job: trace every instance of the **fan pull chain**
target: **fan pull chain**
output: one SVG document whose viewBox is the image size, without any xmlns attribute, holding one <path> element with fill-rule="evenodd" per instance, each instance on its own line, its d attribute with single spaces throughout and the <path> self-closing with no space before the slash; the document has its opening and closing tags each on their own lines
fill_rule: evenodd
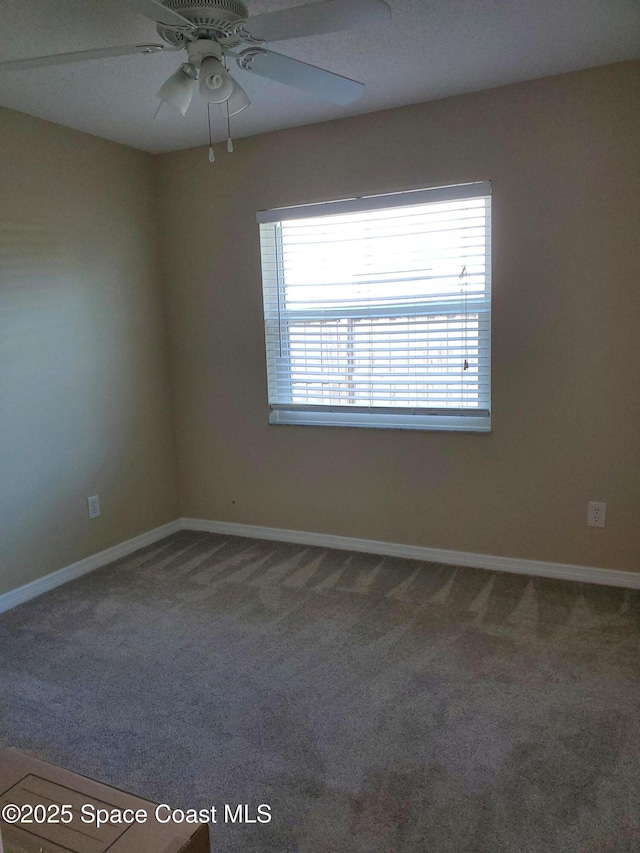
<svg viewBox="0 0 640 853">
<path fill-rule="evenodd" d="M 208 121 L 209 137 L 209 162 L 214 164 L 215 160 L 215 155 L 212 142 L 211 116 L 210 104 L 211 103 L 207 102 Z"/>
<path fill-rule="evenodd" d="M 232 154 L 234 150 L 233 141 L 231 135 L 229 106 L 229 102 L 227 99 L 226 104 L 227 126 L 227 151 Z"/>
</svg>

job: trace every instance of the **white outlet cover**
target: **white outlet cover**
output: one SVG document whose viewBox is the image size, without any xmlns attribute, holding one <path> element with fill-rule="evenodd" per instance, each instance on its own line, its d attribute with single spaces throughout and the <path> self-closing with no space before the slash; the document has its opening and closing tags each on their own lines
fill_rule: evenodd
<svg viewBox="0 0 640 853">
<path fill-rule="evenodd" d="M 589 526 L 603 528 L 605 527 L 606 513 L 606 502 L 589 501 L 588 506 L 587 525 Z"/>
<path fill-rule="evenodd" d="M 89 497 L 87 500 L 88 508 L 88 514 L 90 519 L 93 519 L 99 517 L 101 513 L 100 510 L 100 506 L 99 495 Z"/>
</svg>

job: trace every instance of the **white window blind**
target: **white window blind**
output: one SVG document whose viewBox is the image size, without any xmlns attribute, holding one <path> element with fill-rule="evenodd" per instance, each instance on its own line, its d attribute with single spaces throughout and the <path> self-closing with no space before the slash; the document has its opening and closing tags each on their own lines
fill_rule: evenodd
<svg viewBox="0 0 640 853">
<path fill-rule="evenodd" d="M 490 255 L 491 247 L 490 184 L 478 183 L 259 212 L 257 218 L 260 225 L 270 422 L 486 431 L 490 429 Z"/>
</svg>

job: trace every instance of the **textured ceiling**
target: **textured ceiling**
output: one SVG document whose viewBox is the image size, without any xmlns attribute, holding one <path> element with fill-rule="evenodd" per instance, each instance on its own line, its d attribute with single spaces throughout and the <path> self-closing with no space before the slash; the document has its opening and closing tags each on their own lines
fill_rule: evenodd
<svg viewBox="0 0 640 853">
<path fill-rule="evenodd" d="M 640 0 L 388 0 L 393 16 L 391 28 L 370 27 L 365 30 L 273 43 L 273 49 L 366 83 L 364 97 L 347 107 L 336 106 L 234 68 L 233 73 L 252 99 L 252 106 L 232 120 L 234 136 L 238 137 L 392 107 L 623 60 L 640 57 Z M 168 151 L 205 144 L 208 140 L 206 106 L 196 97 L 185 119 L 165 105 L 154 121 L 159 86 L 179 66 L 182 54 L 140 55 L 30 71 L 0 72 L 0 105 L 149 151 Z M 159 40 L 152 22 L 128 10 L 125 0 L 1 0 L 0 60 L 9 60 L 54 53 Z M 307 0 L 246 0 L 250 15 L 303 4 Z M 226 135 L 226 121 L 217 111 L 214 120 L 214 138 L 221 141 Z"/>
</svg>

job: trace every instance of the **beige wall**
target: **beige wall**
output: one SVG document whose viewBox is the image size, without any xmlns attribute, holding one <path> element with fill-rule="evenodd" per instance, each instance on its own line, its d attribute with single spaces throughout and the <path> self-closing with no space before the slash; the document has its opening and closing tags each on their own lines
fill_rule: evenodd
<svg viewBox="0 0 640 853">
<path fill-rule="evenodd" d="M 221 150 L 214 166 L 201 149 L 158 157 L 164 209 L 164 248 L 169 297 L 182 515 L 369 538 L 450 549 L 640 571 L 640 475 L 639 208 L 640 92 L 636 62 L 237 141 L 233 157 Z M 493 181 L 494 241 L 493 382 L 493 433 L 488 435 L 268 426 L 262 317 L 257 209 L 363 194 L 487 179 Z M 587 500 L 608 502 L 607 529 L 586 528 Z"/>
<path fill-rule="evenodd" d="M 640 403 L 638 318 L 640 314 L 640 90 L 636 62 L 239 141 L 233 156 L 222 151 L 213 167 L 202 149 L 154 157 L 9 111 L 0 111 L 0 593 L 183 515 L 534 559 L 640 570 Z M 486 179 L 494 183 L 493 432 L 489 435 L 268 426 L 258 235 L 255 210 L 337 197 Z M 179 501 L 161 274 L 167 286 L 179 470 Z M 585 527 L 587 500 L 608 501 L 606 530 Z M 102 518 L 87 520 L 86 496 L 101 494 Z M 162 202 L 163 268 L 158 262 L 158 198 Z"/>
<path fill-rule="evenodd" d="M 176 518 L 174 441 L 167 366 L 167 351 L 158 267 L 154 161 L 151 156 L 7 110 L 0 110 L 0 593 Z M 86 497 L 99 492 L 103 515 L 93 522 L 87 519 Z"/>
</svg>

